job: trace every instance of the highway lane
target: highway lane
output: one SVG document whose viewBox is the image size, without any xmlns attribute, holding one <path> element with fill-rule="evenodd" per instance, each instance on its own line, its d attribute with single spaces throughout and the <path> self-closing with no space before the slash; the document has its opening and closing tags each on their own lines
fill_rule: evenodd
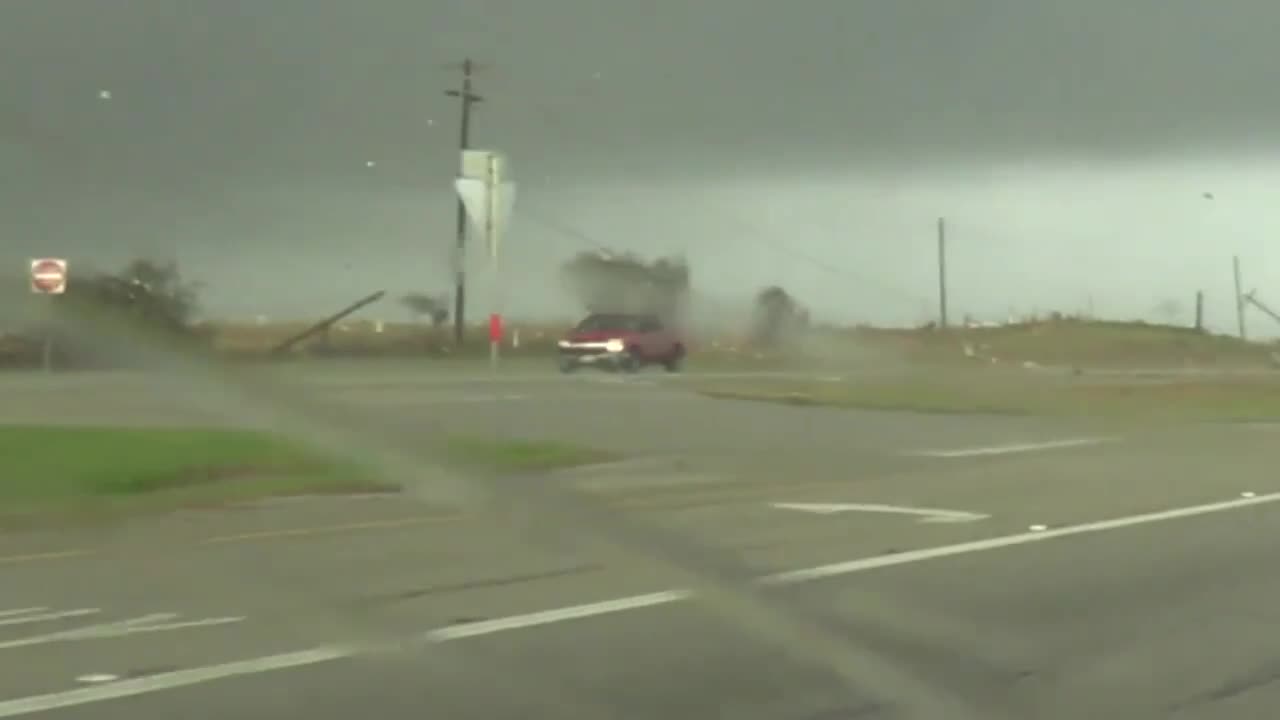
<svg viewBox="0 0 1280 720">
<path fill-rule="evenodd" d="M 678 455 L 727 465 L 734 472 L 773 465 L 804 466 L 815 473 L 912 450 L 1035 442 L 1091 434 L 1086 422 L 1002 417 L 967 418 L 784 407 L 758 403 L 712 400 L 681 391 L 681 383 L 650 385 L 648 377 L 621 381 L 608 375 L 509 377 L 497 382 L 440 376 L 340 376 L 336 383 L 323 368 L 287 384 L 298 397 L 343 409 L 333 413 L 347 421 L 357 412 L 364 415 L 357 425 L 424 437 L 448 433 L 507 438 L 558 440 L 636 455 Z M 0 405 L 0 422 L 223 425 L 271 422 L 253 417 L 218 385 L 193 386 L 181 378 L 124 373 L 83 373 L 17 382 L 12 375 L 0 377 L 5 402 Z"/>
<path fill-rule="evenodd" d="M 0 697 L 18 698 L 65 689 L 78 675 L 152 673 L 288 652 L 322 643 L 389 643 L 425 630 L 679 587 L 682 578 L 650 563 L 605 557 L 584 549 L 559 528 L 522 525 L 520 516 L 477 514 L 402 526 L 259 538 L 232 520 L 224 542 L 200 543 L 197 532 L 175 541 L 173 525 L 134 529 L 105 555 L 5 566 L 4 609 L 47 606 L 54 612 L 100 607 L 100 616 L 24 623 L 0 631 L 0 642 L 165 613 L 180 614 L 169 623 L 243 617 L 225 625 L 13 647 L 24 655 L 21 671 L 6 674 Z M 754 572 L 767 573 L 855 558 L 899 558 L 919 549 L 1026 531 L 1026 523 L 1039 519 L 1053 528 L 1189 503 L 1239 498 L 1245 484 L 1258 496 L 1270 491 L 1262 434 L 1221 430 L 1218 437 L 1201 438 L 1199 465 L 1191 448 L 1170 458 L 1154 440 L 996 457 L 951 459 L 892 477 L 835 486 L 811 485 L 808 500 L 898 503 L 920 499 L 935 507 L 952 498 L 936 494 L 949 486 L 964 492 L 966 504 L 955 509 L 993 513 L 989 519 L 967 523 L 923 523 L 912 517 L 857 513 L 822 516 L 770 508 L 765 500 L 795 490 L 790 478 L 738 484 L 648 484 L 621 473 L 615 485 L 595 483 L 590 491 L 644 523 L 673 530 L 696 544 L 725 550 Z M 345 514 L 330 504 L 275 505 L 250 525 L 334 519 L 406 509 L 390 500 L 360 502 L 363 509 Z M 1078 470 L 1076 492 L 1045 493 L 1072 478 L 1051 473 L 1062 463 Z M 651 627 L 653 635 L 694 643 L 699 634 Z M 734 658 L 752 656 L 716 635 Z M 935 613 L 952 625 L 966 625 L 942 609 Z M 892 607 L 912 604 L 908 593 L 887 604 Z M 1230 462 L 1234 472 L 1203 473 Z M 217 531 L 219 523 L 206 520 L 201 531 Z M 1045 482 L 1033 482 L 1038 472 L 1050 475 Z M 936 560 L 938 568 L 958 561 Z"/>
<path fill-rule="evenodd" d="M 1272 628 L 1280 615 L 1272 599 L 1280 584 L 1271 555 L 1278 507 L 1269 505 L 1007 546 L 853 572 L 805 585 L 767 591 L 779 602 L 844 642 L 874 647 L 918 672 L 930 686 L 976 703 L 976 717 L 1257 718 L 1273 715 L 1278 697 Z M 823 668 L 778 651 L 768 638 L 729 619 L 717 604 L 694 600 L 536 625 L 516 626 L 452 642 L 189 686 L 48 712 L 55 718 L 246 717 L 347 717 L 362 711 L 389 717 L 596 717 L 624 718 L 730 716 L 748 718 L 902 717 L 874 710 L 874 688 L 848 688 Z M 11 702 L 0 709 L 12 716 L 21 706 Z M 937 625 L 914 622 L 917 617 L 933 617 Z"/>
<path fill-rule="evenodd" d="M 466 403 L 457 423 L 476 431 L 590 433 L 591 423 L 557 425 L 548 418 L 591 416 L 629 404 L 652 422 L 595 429 L 593 439 L 640 451 L 694 456 L 677 472 L 661 467 L 581 474 L 559 482 L 589 489 L 611 507 L 731 554 L 761 574 L 840 560 L 899 556 L 914 549 L 1073 523 L 1269 492 L 1271 434 L 1238 428 L 1182 428 L 1069 448 L 1042 448 L 1004 454 L 1012 446 L 1077 436 L 1092 429 L 990 419 L 833 412 L 713 401 L 648 388 L 582 382 L 549 389 L 521 388 L 562 412 L 551 415 L 513 400 Z M 682 578 L 654 566 L 586 552 L 559 529 L 502 514 L 396 526 L 413 517 L 410 503 L 386 500 L 345 505 L 298 503 L 221 516 L 198 515 L 103 535 L 44 537 L 24 549 L 57 551 L 56 541 L 80 540 L 107 546 L 107 555 L 1 565 L 0 612 L 48 605 L 55 612 L 92 607 L 99 615 L 0 626 L 0 642 L 170 613 L 163 624 L 237 617 L 237 622 L 16 647 L 26 660 L 0 690 L 0 699 L 64 690 L 81 674 L 148 674 L 288 652 L 324 642 L 389 642 L 424 630 L 678 587 Z M 687 625 L 650 625 L 646 617 L 669 617 L 668 609 L 652 608 L 615 620 L 650 645 L 638 645 L 644 668 L 692 668 L 674 678 L 696 677 L 697 664 L 680 666 L 671 657 L 696 659 L 703 644 L 732 675 L 756 678 L 773 657 L 766 647 L 742 646 L 731 629 L 703 634 L 705 617 Z M 770 508 L 771 502 L 872 503 L 940 507 L 991 515 L 978 522 L 932 525 L 904 515 L 856 513 L 822 516 Z M 623 677 L 630 666 L 608 666 L 622 640 L 612 635 L 596 641 L 574 629 L 551 648 L 580 649 L 588 667 L 568 665 L 563 675 L 590 685 L 612 687 L 607 698 L 628 690 L 599 678 Z M 332 692 L 358 698 L 370 685 L 411 707 L 423 696 L 364 679 L 371 661 L 337 662 L 349 675 Z M 132 387 L 134 421 L 155 421 L 190 409 L 146 384 Z M 257 693 L 265 679 L 229 680 L 231 691 L 205 687 L 175 691 L 201 705 L 211 691 L 224 712 Z M 95 404 L 129 396 L 129 385 L 57 395 L 59 411 L 93 411 Z M 413 429 L 421 418 L 413 403 L 392 404 L 369 395 L 363 409 L 377 411 L 389 428 Z M 393 523 L 341 532 L 202 543 L 203 539 L 377 521 Z M 503 633 L 482 641 L 498 643 L 480 664 L 499 677 L 515 677 L 528 668 L 500 662 L 509 645 Z M 371 663 L 380 679 L 424 674 L 412 658 L 381 656 Z M 512 651 L 538 668 L 550 668 L 555 653 L 535 645 L 526 655 L 520 640 Z M 265 680 L 301 692 L 334 666 L 302 670 L 298 681 Z M 423 411 L 470 388 L 423 389 Z M 148 697 L 119 703 L 142 712 L 175 700 Z M 779 670 L 768 674 L 789 689 L 812 682 Z M 999 451 L 949 457 L 919 456 L 919 450 L 966 451 Z M 596 618 L 583 627 L 613 628 L 614 618 Z M 689 703 L 698 702 L 692 687 L 672 692 Z M 645 681 L 633 689 L 644 696 L 658 683 Z M 262 707 L 270 705 L 274 689 L 261 692 Z M 545 627 L 530 637 L 561 637 Z M 38 419 L 45 410 L 31 404 L 28 417 Z M 429 693 L 445 699 L 455 685 Z M 736 448 L 748 461 L 731 463 Z M 885 605 L 911 604 L 902 596 Z"/>
</svg>

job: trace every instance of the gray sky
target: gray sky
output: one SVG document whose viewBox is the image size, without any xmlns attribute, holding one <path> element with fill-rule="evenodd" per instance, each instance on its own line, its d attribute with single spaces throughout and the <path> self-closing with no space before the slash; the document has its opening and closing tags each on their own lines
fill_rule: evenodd
<svg viewBox="0 0 1280 720">
<path fill-rule="evenodd" d="M 510 154 L 521 190 L 507 250 L 513 314 L 572 313 L 553 278 L 556 265 L 591 240 L 644 253 L 685 252 L 700 286 L 717 294 L 743 297 L 765 283 L 782 282 L 829 318 L 886 322 L 920 322 L 934 304 L 933 225 L 939 214 L 951 219 L 953 308 L 992 317 L 1017 311 L 1094 308 L 1103 315 L 1157 317 L 1155 307 L 1177 299 L 1188 317 L 1196 288 L 1206 289 L 1214 324 L 1231 327 L 1230 255 L 1244 255 L 1249 284 L 1280 303 L 1280 262 L 1267 257 L 1276 231 L 1280 93 L 1274 89 L 1274 28 L 1280 26 L 1280 5 L 1262 0 L 1076 0 L 1070 3 L 1033 0 L 722 0 L 626 2 L 602 0 L 4 0 L 0 10 L 0 260 L 17 266 L 30 254 L 67 254 L 78 266 L 120 262 L 135 254 L 172 254 L 209 287 L 205 304 L 216 315 L 307 315 L 370 290 L 448 287 L 457 124 L 457 103 L 441 93 L 457 81 L 447 65 L 469 55 L 484 63 L 474 139 Z M 482 313 L 486 292 L 479 253 L 471 259 Z"/>
</svg>

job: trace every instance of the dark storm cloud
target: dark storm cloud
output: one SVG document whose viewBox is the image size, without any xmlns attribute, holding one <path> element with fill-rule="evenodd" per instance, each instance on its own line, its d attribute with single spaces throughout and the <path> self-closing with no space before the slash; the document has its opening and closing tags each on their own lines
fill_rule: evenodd
<svg viewBox="0 0 1280 720">
<path fill-rule="evenodd" d="M 540 168 L 669 167 L 672 158 L 711 157 L 744 164 L 811 163 L 830 155 L 908 156 L 1030 151 L 1108 153 L 1215 150 L 1271 139 L 1280 125 L 1280 96 L 1271 88 L 1276 59 L 1272 29 L 1280 25 L 1280 6 L 1261 0 L 1198 2 L 1179 0 L 980 1 L 728 0 L 625 2 L 618 0 L 368 0 L 7 0 L 0 9 L 0 126 L 6 139 L 111 165 L 113 177 L 173 179 L 193 169 L 263 176 L 360 169 L 366 156 L 379 158 L 386 173 L 408 181 L 437 177 L 440 165 L 451 166 L 456 108 L 439 91 L 455 80 L 443 66 L 469 53 L 492 66 L 477 80 L 488 97 L 477 119 L 478 137 L 507 146 Z M 111 103 L 95 102 L 99 87 L 114 91 Z"/>
<path fill-rule="evenodd" d="M 1205 287 L 1218 294 L 1223 252 L 1261 256 L 1274 235 L 1271 169 L 1242 173 L 1237 154 L 1266 158 L 1280 139 L 1280 93 L 1273 90 L 1280 5 L 1271 0 L 647 0 L 0 0 L 0 265 L 18 268 L 29 254 L 67 254 L 78 264 L 116 264 L 140 254 L 176 257 L 208 286 L 207 303 L 222 313 L 312 314 L 379 287 L 438 291 L 451 281 L 458 106 L 442 92 L 459 81 L 455 63 L 468 55 L 482 62 L 474 140 L 510 153 L 521 188 L 508 258 L 523 310 L 559 311 L 553 273 L 563 259 L 595 242 L 644 254 L 689 253 L 700 281 L 743 296 L 774 282 L 805 288 L 815 306 L 911 323 L 932 314 L 932 226 L 939 213 L 956 221 L 956 301 L 987 313 L 1096 300 L 1124 312 Z M 484 259 L 472 253 L 473 297 L 484 297 Z M 1152 257 L 1178 272 L 1149 273 Z M 1107 265 L 1123 245 L 1129 265 Z"/>
</svg>

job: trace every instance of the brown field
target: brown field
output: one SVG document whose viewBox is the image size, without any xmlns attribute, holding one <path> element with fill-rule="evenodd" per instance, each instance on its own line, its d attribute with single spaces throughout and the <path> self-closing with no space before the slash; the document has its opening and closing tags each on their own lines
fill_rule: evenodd
<svg viewBox="0 0 1280 720">
<path fill-rule="evenodd" d="M 971 363 L 1003 364 L 1090 368 L 1259 368 L 1275 365 L 1280 347 L 1273 343 L 1246 342 L 1234 337 L 1208 334 L 1182 327 L 1131 322 L 1110 322 L 1061 319 L 992 327 L 936 329 L 891 329 L 861 328 L 836 331 L 840 336 L 854 338 L 885 350 L 891 350 L 910 360 L 922 362 L 950 361 L 961 358 Z"/>
<path fill-rule="evenodd" d="M 474 326 L 467 328 L 462 349 L 456 347 L 453 326 L 438 327 L 408 323 L 383 323 L 362 320 L 339 323 L 325 333 L 308 339 L 294 348 L 294 353 L 322 355 L 355 356 L 435 355 L 443 357 L 487 354 L 489 345 L 487 326 Z M 246 323 L 218 323 L 209 325 L 215 350 L 220 354 L 245 357 L 266 355 L 280 343 L 305 329 L 308 322 L 259 324 Z M 545 356 L 555 352 L 556 344 L 569 328 L 569 324 L 548 324 L 518 323 L 507 326 L 502 348 L 505 355 Z M 745 343 L 728 338 L 711 340 L 697 349 L 703 355 L 745 353 Z"/>
<path fill-rule="evenodd" d="M 1117 368 L 1194 368 L 1217 369 L 1277 367 L 1280 348 L 1275 344 L 1253 343 L 1178 327 L 1065 319 L 993 327 L 948 329 L 820 328 L 786 351 L 765 352 L 751 347 L 743 338 L 729 335 L 695 338 L 690 347 L 691 360 L 705 364 L 741 364 L 754 367 L 811 363 L 832 367 L 860 364 L 902 368 L 917 365 L 972 365 L 1072 367 L 1095 369 Z M 452 326 L 434 328 L 425 324 L 347 320 L 295 346 L 289 356 L 395 357 L 428 356 L 447 358 L 484 357 L 488 351 L 487 327 L 479 325 L 470 327 L 461 349 L 454 344 Z M 302 320 L 294 322 L 223 322 L 201 325 L 217 354 L 225 358 L 247 360 L 271 357 L 271 349 L 313 324 Z M 508 327 L 503 352 L 505 356 L 547 357 L 555 352 L 555 344 L 568 327 L 567 323 L 514 323 Z M 0 364 L 20 365 L 39 361 L 39 344 L 10 336 L 0 339 Z"/>
</svg>

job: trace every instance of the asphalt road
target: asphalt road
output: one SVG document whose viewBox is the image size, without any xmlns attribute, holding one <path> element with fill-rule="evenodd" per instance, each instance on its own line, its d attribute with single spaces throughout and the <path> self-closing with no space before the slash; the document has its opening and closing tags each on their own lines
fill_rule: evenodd
<svg viewBox="0 0 1280 720">
<path fill-rule="evenodd" d="M 1117 437 L 1094 428 L 1043 421 L 836 412 L 697 399 L 664 384 L 595 382 L 592 378 L 513 378 L 497 383 L 459 378 L 423 382 L 386 373 L 377 378 L 302 378 L 317 396 L 404 438 L 447 415 L 452 427 L 510 435 L 570 438 L 658 458 L 659 462 L 545 478 L 509 479 L 512 504 L 430 515 L 409 498 L 280 502 L 223 514 L 193 513 L 107 530 L 0 537 L 0 655 L 10 655 L 0 678 L 0 716 L 345 718 L 360 713 L 389 717 L 796 718 L 899 717 L 879 694 L 865 652 L 870 647 L 920 683 L 909 696 L 973 704 L 973 717 L 1266 718 L 1276 710 L 1273 606 L 1280 575 L 1268 561 L 1277 519 L 1276 430 L 1247 427 L 1194 427 Z M 187 422 L 226 415 L 216 404 L 147 379 L 88 377 L 5 384 L 0 420 Z M 549 504 L 550 516 L 530 511 L 547 487 L 582 491 L 588 505 Z M 622 548 L 592 541 L 597 532 L 623 536 Z M 853 662 L 855 686 L 834 670 Z"/>
</svg>

